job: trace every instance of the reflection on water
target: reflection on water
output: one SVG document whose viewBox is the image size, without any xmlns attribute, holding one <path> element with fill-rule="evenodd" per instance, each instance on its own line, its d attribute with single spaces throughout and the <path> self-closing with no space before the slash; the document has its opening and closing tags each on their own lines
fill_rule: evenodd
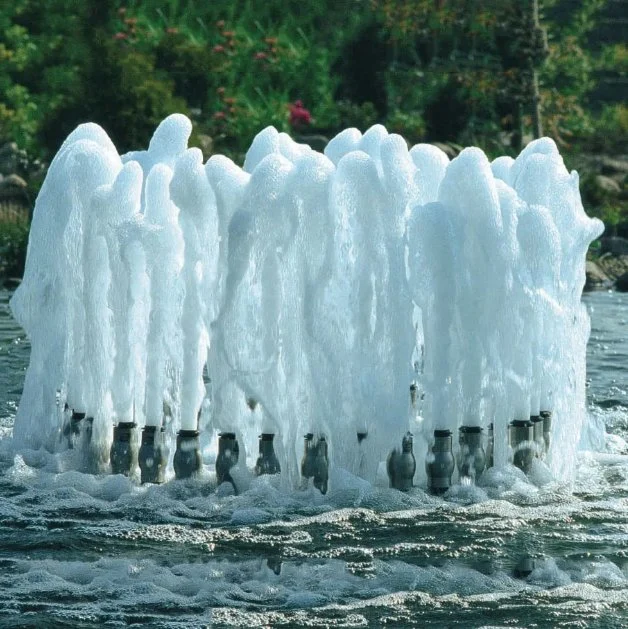
<svg viewBox="0 0 628 629">
<path fill-rule="evenodd" d="M 335 470 L 330 493 L 280 491 L 268 476 L 253 480 L 249 490 L 238 496 L 218 496 L 207 481 L 173 482 L 163 486 L 139 487 L 121 476 L 93 477 L 72 471 L 72 452 L 53 458 L 42 452 L 28 452 L 16 457 L 5 438 L 0 445 L 0 626 L 125 626 L 186 627 L 212 623 L 216 626 L 417 626 L 624 627 L 628 621 L 628 457 L 624 451 L 628 433 L 628 341 L 626 331 L 628 296 L 596 292 L 585 297 L 592 319 L 588 372 L 591 422 L 605 424 L 610 435 L 595 445 L 600 452 L 581 453 L 575 487 L 529 484 L 515 471 L 495 475 L 486 488 L 457 488 L 446 501 L 429 497 L 418 489 L 406 494 L 368 484 Z M 0 432 L 9 433 L 28 359 L 28 343 L 8 314 L 8 292 L 0 293 Z M 525 579 L 514 578 L 514 568 L 524 554 L 536 557 L 533 572 Z"/>
</svg>

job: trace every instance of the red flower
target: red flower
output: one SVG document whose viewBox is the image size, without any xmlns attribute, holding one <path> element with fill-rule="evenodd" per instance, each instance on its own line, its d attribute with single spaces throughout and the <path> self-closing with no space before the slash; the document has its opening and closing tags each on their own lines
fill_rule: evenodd
<svg viewBox="0 0 628 629">
<path fill-rule="evenodd" d="M 128 36 L 126 33 L 122 32 L 117 32 L 113 37 L 114 40 L 124 40 L 128 38 Z"/>
<path fill-rule="evenodd" d="M 225 51 L 225 47 L 221 45 L 217 45 L 212 48 L 213 52 L 217 53 L 221 53 Z"/>
<path fill-rule="evenodd" d="M 214 114 L 214 119 L 218 120 L 222 120 L 226 118 L 226 113 L 223 111 L 219 111 L 215 113 Z"/>
<path fill-rule="evenodd" d="M 254 59 L 258 60 L 262 60 L 267 58 L 267 54 L 263 52 L 258 52 L 254 54 Z"/>
<path fill-rule="evenodd" d="M 298 100 L 289 106 L 290 111 L 289 124 L 296 129 L 310 124 L 312 119 L 311 114 L 306 108 L 304 108 L 301 100 Z"/>
</svg>

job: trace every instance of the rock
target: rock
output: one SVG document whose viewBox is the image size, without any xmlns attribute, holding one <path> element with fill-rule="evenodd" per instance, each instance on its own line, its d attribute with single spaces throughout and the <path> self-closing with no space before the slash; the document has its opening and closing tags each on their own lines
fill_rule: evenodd
<svg viewBox="0 0 628 629">
<path fill-rule="evenodd" d="M 615 290 L 622 292 L 628 292 L 628 272 L 627 272 L 617 278 L 615 282 Z"/>
<path fill-rule="evenodd" d="M 605 175 L 613 175 L 619 173 L 628 174 L 628 161 L 607 156 L 603 156 L 600 160 L 602 173 Z"/>
<path fill-rule="evenodd" d="M 12 291 L 16 289 L 19 285 L 21 283 L 21 279 L 19 278 L 5 278 L 3 283 L 3 287 L 8 290 Z"/>
<path fill-rule="evenodd" d="M 605 237 L 600 239 L 601 251 L 602 254 L 609 253 L 615 255 L 628 255 L 628 239 L 617 237 Z"/>
<path fill-rule="evenodd" d="M 197 137 L 197 141 L 206 161 L 213 153 L 213 139 L 209 135 L 203 134 L 199 134 Z"/>
<path fill-rule="evenodd" d="M 11 174 L 0 181 L 0 200 L 16 199 L 28 199 L 27 188 L 27 184 L 25 180 L 16 174 Z"/>
<path fill-rule="evenodd" d="M 26 188 L 27 184 L 25 180 L 21 177 L 16 174 L 11 174 L 5 177 L 4 176 L 2 183 L 3 187 L 7 187 L 12 186 L 18 189 Z"/>
<path fill-rule="evenodd" d="M 322 135 L 315 134 L 307 135 L 302 134 L 298 134 L 294 136 L 294 140 L 298 143 L 305 144 L 309 145 L 312 149 L 321 152 L 323 152 L 329 141 L 328 138 Z"/>
<path fill-rule="evenodd" d="M 611 282 L 609 278 L 597 264 L 591 261 L 586 261 L 586 280 L 584 290 L 587 291 L 598 290 L 606 288 L 610 286 Z"/>
<path fill-rule="evenodd" d="M 25 151 L 19 149 L 15 142 L 10 142 L 0 147 L 0 173 L 5 174 L 19 172 L 23 172 L 28 161 Z"/>
<path fill-rule="evenodd" d="M 618 196 L 621 192 L 621 187 L 619 183 L 614 179 L 610 177 L 603 175 L 597 175 L 595 178 L 596 185 L 604 194 L 612 196 Z"/>
<path fill-rule="evenodd" d="M 0 160 L 2 160 L 15 155 L 19 154 L 19 148 L 15 142 L 8 142 L 0 147 Z"/>
<path fill-rule="evenodd" d="M 460 145 L 450 142 L 432 142 L 431 144 L 442 150 L 448 156 L 450 160 L 455 158 L 462 151 L 464 147 Z"/>
<path fill-rule="evenodd" d="M 596 260 L 597 266 L 613 281 L 617 278 L 626 273 L 628 273 L 628 255 L 614 255 L 611 253 L 605 253 Z"/>
</svg>

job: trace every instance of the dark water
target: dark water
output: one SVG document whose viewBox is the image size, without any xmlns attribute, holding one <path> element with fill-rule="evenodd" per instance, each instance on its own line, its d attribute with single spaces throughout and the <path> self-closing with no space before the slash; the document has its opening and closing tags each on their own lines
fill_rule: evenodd
<svg viewBox="0 0 628 629">
<path fill-rule="evenodd" d="M 536 487 L 514 473 L 494 477 L 486 489 L 460 488 L 445 501 L 431 498 L 418 489 L 406 495 L 384 488 L 376 488 L 335 471 L 331 491 L 325 498 L 315 491 L 284 493 L 267 478 L 256 479 L 241 496 L 216 495 L 207 481 L 172 482 L 160 487 L 139 487 L 119 476 L 95 477 L 72 471 L 71 453 L 53 458 L 33 452 L 15 456 L 9 438 L 28 357 L 28 345 L 8 313 L 8 294 L 0 292 L 0 547 L 0 627 L 116 627 L 129 625 L 159 627 L 233 626 L 444 627 L 628 627 L 628 435 L 627 346 L 628 296 L 602 292 L 586 296 L 593 327 L 589 350 L 590 441 L 598 452 L 580 452 L 574 489 L 554 483 Z M 513 570 L 520 557 L 529 553 L 537 557 L 536 568 L 527 579 L 515 578 Z"/>
</svg>

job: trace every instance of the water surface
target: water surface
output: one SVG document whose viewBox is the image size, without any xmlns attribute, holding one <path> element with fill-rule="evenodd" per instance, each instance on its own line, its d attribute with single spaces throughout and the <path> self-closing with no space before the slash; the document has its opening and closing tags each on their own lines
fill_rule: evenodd
<svg viewBox="0 0 628 629">
<path fill-rule="evenodd" d="M 271 478 L 245 479 L 249 489 L 238 497 L 215 493 L 211 478 L 140 488 L 121 476 L 92 477 L 72 470 L 76 453 L 67 452 L 54 458 L 40 452 L 14 453 L 9 437 L 28 360 L 28 342 L 8 313 L 9 293 L 0 291 L 0 436 L 0 603 L 0 627 L 127 627 L 253 626 L 580 627 L 618 628 L 628 626 L 628 395 L 628 295 L 597 293 L 584 296 L 593 321 L 588 358 L 588 389 L 591 430 L 585 438 L 597 451 L 580 452 L 575 486 L 530 484 L 514 472 L 494 476 L 485 488 L 456 488 L 446 500 L 431 498 L 418 488 L 406 495 L 383 487 L 374 487 L 339 471 L 332 472 L 331 493 L 280 491 Z M 513 571 L 520 558 L 528 553 L 537 556 L 537 567 L 527 579 L 516 578 Z M 606 425 L 607 437 L 598 428 Z"/>
</svg>

